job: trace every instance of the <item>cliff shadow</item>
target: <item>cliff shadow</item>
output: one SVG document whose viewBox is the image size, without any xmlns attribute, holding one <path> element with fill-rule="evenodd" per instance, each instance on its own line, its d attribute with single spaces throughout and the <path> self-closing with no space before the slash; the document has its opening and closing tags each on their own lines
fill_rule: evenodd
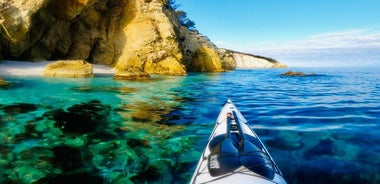
<svg viewBox="0 0 380 184">
<path fill-rule="evenodd" d="M 4 36 L 2 33 L 2 47 L 1 51 L 4 59 L 13 60 L 29 60 L 33 61 L 48 60 L 85 60 L 91 63 L 96 64 L 112 65 L 116 63 L 121 55 L 126 44 L 127 38 L 123 31 L 124 27 L 128 23 L 126 20 L 133 19 L 134 14 L 126 14 L 126 9 L 134 4 L 126 0 L 91 1 L 81 4 L 76 1 L 58 1 L 50 0 L 31 15 L 30 27 L 25 34 L 11 46 L 4 44 Z"/>
</svg>

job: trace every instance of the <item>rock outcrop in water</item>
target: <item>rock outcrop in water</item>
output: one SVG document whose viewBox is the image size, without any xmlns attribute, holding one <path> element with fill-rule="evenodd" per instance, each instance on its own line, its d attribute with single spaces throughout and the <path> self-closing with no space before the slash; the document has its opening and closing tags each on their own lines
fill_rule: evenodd
<svg viewBox="0 0 380 184">
<path fill-rule="evenodd" d="M 280 76 L 290 76 L 294 77 L 295 76 L 300 77 L 311 76 L 315 76 L 316 74 L 314 73 L 306 74 L 303 72 L 298 72 L 288 71 L 286 72 L 281 74 Z"/>
<path fill-rule="evenodd" d="M 60 77 L 81 78 L 87 78 L 92 77 L 94 76 L 92 64 L 86 62 L 82 60 L 71 60 L 69 61 L 57 61 L 53 63 L 48 64 L 45 69 L 44 71 L 44 75 L 46 76 L 53 77 Z"/>
<path fill-rule="evenodd" d="M 229 53 L 216 47 L 209 39 L 196 31 L 190 30 L 179 23 L 176 12 L 169 4 L 168 0 L 38 0 L 34 1 L 22 0 L 17 1 L 11 0 L 0 3 L 0 59 L 11 60 L 31 60 L 35 61 L 44 60 L 84 60 L 94 64 L 102 64 L 115 66 L 116 70 L 115 78 L 129 78 L 135 76 L 149 76 L 149 74 L 184 75 L 189 71 L 202 72 L 215 72 L 233 69 L 241 63 L 251 62 L 251 56 L 239 53 L 239 57 L 236 57 L 236 53 Z M 262 58 L 260 66 L 267 66 L 274 67 L 273 61 Z"/>
<path fill-rule="evenodd" d="M 0 87 L 8 85 L 8 81 L 7 83 L 4 79 L 0 78 Z"/>
</svg>

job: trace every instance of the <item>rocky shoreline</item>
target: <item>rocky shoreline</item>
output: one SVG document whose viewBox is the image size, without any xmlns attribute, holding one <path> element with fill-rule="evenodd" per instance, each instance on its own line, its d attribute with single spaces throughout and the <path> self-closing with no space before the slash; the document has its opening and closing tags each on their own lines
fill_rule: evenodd
<svg viewBox="0 0 380 184">
<path fill-rule="evenodd" d="M 44 75 L 44 71 L 47 66 L 52 63 L 54 63 L 54 61 L 46 61 L 34 62 L 14 61 L 0 61 L 0 77 L 3 76 L 42 76 Z M 94 65 L 93 66 L 93 74 L 96 75 L 113 75 L 116 73 L 115 72 L 114 68 L 104 65 L 96 64 Z"/>
<path fill-rule="evenodd" d="M 37 76 L 60 77 L 70 77 L 74 78 L 81 77 L 92 77 L 95 75 L 113 75 L 115 79 L 126 80 L 138 80 L 149 79 L 150 77 L 149 73 L 145 72 L 133 72 L 133 70 L 126 72 L 119 72 L 113 67 L 101 64 L 92 64 L 82 60 L 70 60 L 48 61 L 31 62 L 29 61 L 10 61 L 0 61 L 0 76 Z M 224 67 L 232 70 L 236 68 L 254 69 L 257 68 L 286 68 L 286 65 L 280 63 L 274 60 L 273 62 L 269 62 L 269 58 L 242 53 L 224 50 L 221 56 L 229 54 L 236 58 L 234 66 L 224 66 Z M 201 71 L 208 71 L 208 68 L 200 68 Z M 225 71 L 219 66 L 220 68 L 217 72 Z M 213 62 L 211 59 L 209 62 Z"/>
<path fill-rule="evenodd" d="M 284 65 L 275 60 L 219 48 L 206 37 L 196 30 L 185 26 L 180 21 L 181 11 L 171 6 L 168 0 L 96 0 L 88 1 L 78 0 L 68 1 L 38 0 L 31 2 L 8 1 L 1 4 L 0 15 L 0 60 L 46 61 L 81 60 L 96 65 L 105 65 L 115 68 L 115 78 L 129 79 L 148 78 L 151 74 L 170 75 L 185 75 L 189 72 L 220 72 L 234 69 L 240 66 L 245 68 L 284 67 Z"/>
</svg>

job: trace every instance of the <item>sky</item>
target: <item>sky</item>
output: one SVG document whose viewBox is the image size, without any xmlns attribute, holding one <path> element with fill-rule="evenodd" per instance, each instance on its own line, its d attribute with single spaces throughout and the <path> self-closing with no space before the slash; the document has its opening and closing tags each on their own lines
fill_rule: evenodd
<svg viewBox="0 0 380 184">
<path fill-rule="evenodd" d="M 219 47 L 273 58 L 289 66 L 299 67 L 310 66 L 380 66 L 380 0 L 176 0 L 177 8 L 186 12 L 188 18 L 194 21 L 196 29 L 202 34 L 206 36 Z"/>
</svg>

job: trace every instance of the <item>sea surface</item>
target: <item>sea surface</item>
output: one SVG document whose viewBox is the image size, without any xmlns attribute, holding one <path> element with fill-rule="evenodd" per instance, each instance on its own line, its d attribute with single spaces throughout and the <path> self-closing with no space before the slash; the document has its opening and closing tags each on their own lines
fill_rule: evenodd
<svg viewBox="0 0 380 184">
<path fill-rule="evenodd" d="M 35 76 L 1 76 L 11 84 L 0 88 L 0 183 L 188 183 L 209 137 L 220 109 L 229 97 L 232 100 L 249 122 L 252 129 L 259 135 L 289 183 L 357 183 L 364 184 L 380 183 L 380 68 L 290 68 L 282 69 L 237 70 L 223 73 L 191 73 L 186 76 L 153 76 L 152 80 L 136 82 L 130 81 L 114 81 L 110 75 L 100 75 L 90 79 L 47 78 Z M 289 70 L 316 74 L 304 77 L 285 77 L 279 75 Z"/>
</svg>

